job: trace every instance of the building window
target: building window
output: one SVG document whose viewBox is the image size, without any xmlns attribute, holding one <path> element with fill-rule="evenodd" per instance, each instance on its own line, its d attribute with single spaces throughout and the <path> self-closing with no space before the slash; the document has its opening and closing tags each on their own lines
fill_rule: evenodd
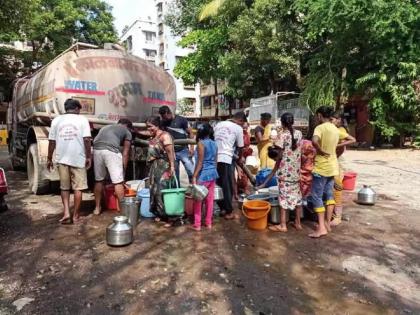
<svg viewBox="0 0 420 315">
<path fill-rule="evenodd" d="M 163 34 L 163 30 L 164 28 L 163 23 L 160 23 L 158 26 L 158 31 L 159 35 L 162 35 Z"/>
<path fill-rule="evenodd" d="M 163 9 L 163 3 L 161 2 L 160 1 L 157 5 L 157 11 L 158 13 L 162 13 Z"/>
<path fill-rule="evenodd" d="M 163 69 L 165 69 L 165 62 L 162 62 L 158 65 Z"/>
<path fill-rule="evenodd" d="M 203 97 L 201 98 L 202 106 L 205 108 L 211 108 L 211 98 L 208 96 Z"/>
<path fill-rule="evenodd" d="M 148 57 L 155 57 L 156 55 L 156 50 L 146 49 L 144 49 L 145 56 Z"/>
<path fill-rule="evenodd" d="M 132 40 L 132 36 L 128 36 L 130 37 L 127 37 L 126 42 L 126 47 L 128 52 L 132 52 L 133 47 Z"/>
<path fill-rule="evenodd" d="M 159 46 L 159 55 L 162 56 L 164 55 L 164 45 L 162 42 Z"/>
<path fill-rule="evenodd" d="M 144 30 L 144 34 L 145 36 L 146 42 L 153 43 L 154 43 L 156 37 L 156 33 L 155 32 L 145 31 Z"/>
</svg>

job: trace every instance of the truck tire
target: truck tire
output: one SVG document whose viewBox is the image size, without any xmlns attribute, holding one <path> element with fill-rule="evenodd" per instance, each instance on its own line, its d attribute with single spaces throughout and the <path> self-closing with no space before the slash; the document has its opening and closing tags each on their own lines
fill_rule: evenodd
<svg viewBox="0 0 420 315">
<path fill-rule="evenodd" d="M 41 169 L 42 169 L 39 164 L 37 144 L 35 143 L 29 146 L 27 157 L 27 171 L 29 184 L 29 188 L 31 192 L 37 195 L 44 194 L 48 193 L 49 189 L 49 180 L 42 178 Z"/>
</svg>

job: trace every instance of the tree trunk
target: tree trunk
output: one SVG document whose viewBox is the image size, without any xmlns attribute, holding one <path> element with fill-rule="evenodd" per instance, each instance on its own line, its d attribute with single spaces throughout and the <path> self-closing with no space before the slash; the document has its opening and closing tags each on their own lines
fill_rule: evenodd
<svg viewBox="0 0 420 315">
<path fill-rule="evenodd" d="M 215 112 L 215 119 L 218 119 L 219 113 L 218 95 L 217 80 L 218 79 L 213 79 L 214 88 L 215 96 L 215 107 L 216 105 Z"/>
<path fill-rule="evenodd" d="M 300 89 L 304 88 L 303 87 L 302 80 L 301 69 L 301 65 L 300 58 L 298 58 L 296 65 L 296 81 L 299 88 Z"/>
<path fill-rule="evenodd" d="M 340 90 L 340 92 L 339 97 L 337 101 L 336 108 L 337 110 L 341 110 L 344 109 L 344 105 L 346 100 L 345 93 L 345 81 L 347 74 L 347 68 L 345 67 L 343 67 L 341 75 Z"/>
</svg>

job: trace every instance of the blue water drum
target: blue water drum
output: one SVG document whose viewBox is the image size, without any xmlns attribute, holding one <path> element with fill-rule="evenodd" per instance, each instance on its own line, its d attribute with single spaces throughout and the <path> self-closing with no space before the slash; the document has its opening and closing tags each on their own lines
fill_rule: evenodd
<svg viewBox="0 0 420 315">
<path fill-rule="evenodd" d="M 262 184 L 269 175 L 271 173 L 272 169 L 268 168 L 264 168 L 257 173 L 256 178 L 256 185 L 258 186 Z M 276 176 L 272 176 L 274 177 L 265 185 L 265 189 L 266 188 L 274 186 L 277 186 L 277 181 Z"/>
<path fill-rule="evenodd" d="M 154 214 L 150 212 L 150 189 L 146 188 L 143 189 L 139 190 L 137 193 L 137 197 L 140 201 L 141 199 L 140 210 L 140 215 L 143 217 L 148 218 L 152 218 L 156 216 Z"/>
</svg>

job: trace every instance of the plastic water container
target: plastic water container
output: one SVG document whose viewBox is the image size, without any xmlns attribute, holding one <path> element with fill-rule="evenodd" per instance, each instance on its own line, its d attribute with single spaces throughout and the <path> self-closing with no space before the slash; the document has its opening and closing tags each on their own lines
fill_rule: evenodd
<svg viewBox="0 0 420 315">
<path fill-rule="evenodd" d="M 110 210 L 117 210 L 118 208 L 116 195 L 115 197 L 114 192 L 114 185 L 110 184 L 112 185 L 106 185 L 105 188 L 104 192 L 105 196 L 105 204 L 107 209 Z"/>
<path fill-rule="evenodd" d="M 343 189 L 351 191 L 355 189 L 356 184 L 357 174 L 356 172 L 347 172 L 344 174 L 343 183 Z"/>
<path fill-rule="evenodd" d="M 141 216 L 147 218 L 152 218 L 156 216 L 154 214 L 150 212 L 150 189 L 146 188 L 142 189 L 137 192 L 137 197 L 140 201 L 141 199 L 140 212 Z"/>
<path fill-rule="evenodd" d="M 272 169 L 268 168 L 264 168 L 257 173 L 256 178 L 256 185 L 258 186 L 262 184 L 269 175 L 271 173 Z M 272 176 L 274 177 L 269 181 L 265 187 L 268 188 L 268 187 L 277 186 L 277 183 L 276 176 Z"/>
</svg>

